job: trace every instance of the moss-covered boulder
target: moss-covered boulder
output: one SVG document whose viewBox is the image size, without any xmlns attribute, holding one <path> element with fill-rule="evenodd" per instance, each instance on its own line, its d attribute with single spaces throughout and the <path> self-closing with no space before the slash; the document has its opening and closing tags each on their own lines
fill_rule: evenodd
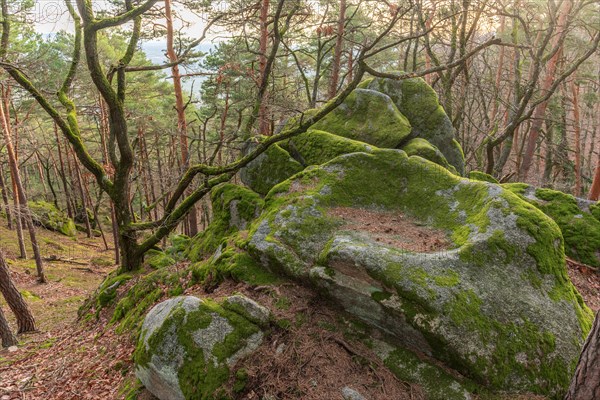
<svg viewBox="0 0 600 400">
<path fill-rule="evenodd" d="M 600 220 L 594 216 L 596 203 L 554 190 L 534 187 L 523 183 L 515 183 L 502 185 L 542 211 L 556 222 L 561 229 L 565 244 L 565 251 L 568 256 L 582 263 L 596 267 L 600 267 Z"/>
<path fill-rule="evenodd" d="M 401 147 L 402 150 L 406 152 L 410 156 L 419 156 L 435 163 L 443 167 L 456 174 L 457 172 L 453 166 L 449 164 L 444 155 L 436 147 L 426 140 L 421 138 L 414 138 Z"/>
<path fill-rule="evenodd" d="M 273 188 L 265 200 L 265 210 L 249 231 L 248 250 L 266 267 L 313 286 L 357 317 L 385 332 L 408 347 L 425 353 L 482 385 L 494 390 L 527 391 L 557 396 L 567 387 L 584 338 L 591 326 L 592 315 L 566 274 L 562 236 L 558 226 L 538 209 L 498 185 L 459 178 L 442 167 L 419 157 L 409 157 L 399 150 L 374 150 L 371 154 L 355 153 L 340 156 L 321 166 L 306 170 Z"/>
<path fill-rule="evenodd" d="M 327 132 L 312 129 L 283 143 L 282 146 L 291 155 L 304 166 L 315 165 L 320 165 L 340 155 L 358 152 L 371 152 L 375 147 L 366 143 L 350 139 Z"/>
<path fill-rule="evenodd" d="M 258 194 L 246 188 L 233 184 L 225 183 L 215 187 L 211 192 L 211 198 L 213 217 L 211 222 L 207 229 L 200 233 L 189 242 L 186 257 L 192 261 L 199 261 L 213 254 L 224 240 L 231 235 L 239 230 L 246 230 L 251 221 L 257 218 L 262 209 L 264 202 Z"/>
<path fill-rule="evenodd" d="M 34 223 L 47 229 L 55 231 L 67 236 L 76 236 L 77 230 L 74 221 L 68 217 L 65 213 L 57 209 L 53 204 L 42 201 L 29 201 L 28 205 L 31 212 Z"/>
<path fill-rule="evenodd" d="M 365 89 L 356 89 L 335 109 L 312 127 L 313 129 L 325 131 L 330 133 L 376 146 L 386 148 L 395 148 L 407 138 L 411 131 L 411 126 L 407 119 L 397 108 L 389 96 L 377 91 Z"/>
<path fill-rule="evenodd" d="M 222 302 L 188 296 L 172 298 L 158 304 L 149 311 L 144 321 L 141 334 L 135 354 L 136 375 L 147 389 L 160 400 L 209 399 L 226 398 L 226 384 L 232 370 L 239 361 L 257 349 L 263 341 L 264 334 L 261 326 L 266 326 L 269 320 L 269 311 L 249 298 L 237 295 L 229 297 Z"/>
<path fill-rule="evenodd" d="M 241 169 L 240 174 L 241 180 L 254 191 L 260 194 L 265 195 L 272 187 L 288 178 L 294 174 L 301 171 L 304 167 L 291 157 L 289 153 L 278 145 L 274 144 L 245 167 Z M 255 146 L 249 144 L 247 152 L 251 151 Z"/>
<path fill-rule="evenodd" d="M 398 109 L 408 120 L 412 128 L 411 137 L 419 137 L 427 140 L 442 152 L 449 163 L 454 166 L 460 175 L 464 175 L 464 157 L 461 147 L 455 139 L 454 129 L 450 120 L 439 103 L 437 95 L 433 89 L 421 78 L 404 79 L 400 81 L 384 78 L 366 79 L 359 87 L 378 91 L 390 97 Z"/>
</svg>

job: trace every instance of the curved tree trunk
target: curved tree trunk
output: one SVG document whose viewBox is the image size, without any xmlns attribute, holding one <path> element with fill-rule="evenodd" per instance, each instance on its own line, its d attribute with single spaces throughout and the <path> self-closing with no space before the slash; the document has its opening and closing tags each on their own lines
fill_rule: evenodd
<svg viewBox="0 0 600 400">
<path fill-rule="evenodd" d="M 597 313 L 593 326 L 585 343 L 577 365 L 575 373 L 567 393 L 564 400 L 593 400 L 600 399 L 600 313 Z"/>
<path fill-rule="evenodd" d="M 35 320 L 21 294 L 13 283 L 6 263 L 4 258 L 4 254 L 0 251 L 0 291 L 6 300 L 10 308 L 16 316 L 18 328 L 18 333 L 31 332 L 36 330 L 35 325 Z"/>
<path fill-rule="evenodd" d="M 18 341 L 12 332 L 5 317 L 1 307 L 0 308 L 0 338 L 2 347 L 9 347 L 17 345 Z"/>
</svg>

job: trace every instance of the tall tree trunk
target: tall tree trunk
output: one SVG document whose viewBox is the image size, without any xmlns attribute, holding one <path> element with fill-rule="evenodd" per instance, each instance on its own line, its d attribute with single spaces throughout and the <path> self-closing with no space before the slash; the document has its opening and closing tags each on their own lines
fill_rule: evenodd
<svg viewBox="0 0 600 400">
<path fill-rule="evenodd" d="M 0 306 L 0 338 L 2 347 L 9 347 L 17 345 L 18 343 L 17 339 L 12 332 L 4 315 L 2 308 Z"/>
<path fill-rule="evenodd" d="M 20 177 L 18 165 L 15 153 L 13 149 L 12 141 L 10 133 L 10 128 L 6 119 L 4 107 L 0 104 L 0 124 L 3 131 L 9 162 L 11 168 L 15 186 L 16 188 L 14 197 L 17 198 L 24 216 L 28 230 L 35 259 L 38 279 L 40 283 L 45 283 L 46 279 L 39 247 L 37 240 L 33 223 L 27 202 L 27 197 L 24 190 Z"/>
<path fill-rule="evenodd" d="M 579 100 L 579 88 L 574 78 L 571 83 L 572 98 L 573 104 L 573 122 L 575 145 L 574 151 L 575 155 L 574 159 L 575 163 L 574 167 L 575 175 L 575 187 L 573 192 L 576 197 L 581 197 L 582 182 L 581 165 L 582 167 L 581 158 L 581 140 L 580 123 Z"/>
<path fill-rule="evenodd" d="M 8 201 L 7 187 L 4 180 L 3 171 L 0 164 L 0 192 L 2 199 L 2 209 L 6 212 L 7 222 L 8 229 L 12 230 L 12 215 Z"/>
<path fill-rule="evenodd" d="M 176 109 L 177 115 L 179 140 L 181 155 L 181 161 L 182 169 L 185 170 L 189 165 L 189 155 L 187 135 L 188 135 L 188 128 L 185 114 L 186 106 L 184 102 L 181 80 L 181 76 L 178 64 L 174 64 L 171 69 L 173 80 L 176 103 Z M 175 63 L 179 61 L 174 46 L 174 39 L 173 20 L 171 4 L 171 0 L 164 0 L 165 8 L 167 32 L 167 55 L 171 63 Z M 186 233 L 190 236 L 195 236 L 198 232 L 197 225 L 197 213 L 195 205 L 190 211 L 187 218 L 189 229 Z"/>
<path fill-rule="evenodd" d="M 520 179 L 525 181 L 533 161 L 536 146 L 540 131 L 548 104 L 548 100 L 538 105 L 533 115 L 533 120 L 527 141 L 527 145 L 519 173 Z M 558 46 L 562 46 L 560 42 L 563 30 L 566 28 L 567 17 L 572 7 L 572 1 L 563 1 L 558 19 L 556 33 L 552 45 L 552 49 Z M 556 75 L 557 64 L 562 54 L 562 50 L 558 50 L 549 60 L 545 77 L 541 87 L 542 92 L 549 91 Z"/>
<path fill-rule="evenodd" d="M 340 6 L 338 15 L 336 39 L 333 61 L 332 62 L 332 70 L 329 84 L 328 99 L 335 97 L 338 88 L 340 71 L 341 69 L 341 59 L 343 48 L 343 40 L 346 15 L 346 0 L 340 0 Z"/>
<path fill-rule="evenodd" d="M 261 78 L 265 76 L 267 65 L 267 52 L 268 38 L 269 34 L 268 29 L 269 22 L 268 19 L 268 15 L 270 0 L 261 0 L 260 19 L 259 59 L 259 69 Z M 270 135 L 268 117 L 267 96 L 265 91 L 265 94 L 261 100 L 258 119 L 259 127 L 259 133 L 266 136 Z"/>
<path fill-rule="evenodd" d="M 600 152 L 599 154 L 597 164 L 595 170 L 595 172 L 593 182 L 591 187 L 590 190 L 588 198 L 591 200 L 598 201 L 600 196 Z"/>
<path fill-rule="evenodd" d="M 77 182 L 81 200 L 83 217 L 86 229 L 86 233 L 88 238 L 92 238 L 93 236 L 92 228 L 90 220 L 88 213 L 88 203 L 86 193 L 84 187 L 83 177 L 82 176 L 77 157 L 73 153 L 73 161 L 75 169 L 76 177 Z"/>
<path fill-rule="evenodd" d="M 12 280 L 2 251 L 0 249 L 0 292 L 4 297 L 10 308 L 15 315 L 17 321 L 18 333 L 31 332 L 36 330 L 35 325 L 35 320 L 21 294 L 14 284 Z"/>
<path fill-rule="evenodd" d="M 600 399 L 600 313 L 597 312 L 592 329 L 589 334 L 585 343 L 569 388 L 564 400 L 595 400 Z"/>
<path fill-rule="evenodd" d="M 60 143 L 60 138 L 58 132 L 58 128 L 55 122 L 54 127 L 54 132 L 56 140 L 58 156 L 59 159 L 61 178 L 63 185 L 65 194 L 65 198 L 67 209 L 67 214 L 70 218 L 74 219 L 74 211 L 72 208 L 70 194 L 69 186 L 68 186 L 66 174 L 63 157 L 63 154 Z"/>
</svg>

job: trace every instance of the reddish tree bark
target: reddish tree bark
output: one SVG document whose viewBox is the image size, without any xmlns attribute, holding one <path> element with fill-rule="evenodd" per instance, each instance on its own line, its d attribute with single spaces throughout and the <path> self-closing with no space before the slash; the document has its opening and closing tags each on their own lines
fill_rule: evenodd
<svg viewBox="0 0 600 400">
<path fill-rule="evenodd" d="M 343 49 L 343 39 L 345 26 L 346 12 L 346 0 L 340 0 L 340 6 L 337 24 L 336 42 L 334 52 L 334 57 L 332 63 L 332 69 L 329 87 L 328 96 L 329 99 L 335 97 L 338 88 L 340 71 L 341 69 L 341 57 Z"/>
<path fill-rule="evenodd" d="M 2 309 L 0 306 L 0 338 L 2 347 L 9 347 L 17 345 L 18 341 L 11 330 L 5 317 Z"/>
<path fill-rule="evenodd" d="M 185 113 L 186 107 L 184 100 L 181 80 L 181 76 L 178 63 L 179 59 L 174 46 L 174 38 L 173 17 L 172 13 L 171 0 L 164 0 L 167 31 L 167 55 L 170 62 L 175 64 L 171 68 L 172 77 L 173 77 L 174 90 L 176 101 L 176 108 L 178 124 L 179 141 L 181 156 L 181 166 L 184 171 L 189 164 L 189 155 L 187 133 L 188 135 L 188 128 Z M 190 236 L 194 236 L 198 233 L 197 224 L 197 212 L 195 206 L 191 208 L 188 217 L 188 223 L 189 229 L 186 233 Z"/>
<path fill-rule="evenodd" d="M 15 315 L 17 321 L 18 333 L 31 332 L 36 330 L 35 325 L 35 320 L 21 294 L 12 281 L 3 253 L 0 250 L 0 292 L 4 297 L 10 308 Z"/>
<path fill-rule="evenodd" d="M 600 399 L 600 313 L 597 313 L 593 326 L 583 347 L 574 375 L 567 393 L 564 400 L 595 400 Z"/>
<path fill-rule="evenodd" d="M 589 196 L 588 198 L 591 200 L 598 201 L 600 196 L 600 153 L 599 155 L 595 171 L 595 173 L 592 185 L 590 189 Z"/>
<path fill-rule="evenodd" d="M 16 211 L 22 211 L 28 230 L 33 251 L 36 265 L 38 280 L 41 283 L 45 283 L 46 281 L 43 265 L 35 230 L 29 209 L 27 205 L 27 197 L 20 177 L 18 164 L 15 152 L 13 148 L 10 131 L 10 127 L 6 118 L 4 106 L 0 105 L 0 125 L 4 134 L 5 143 L 15 189 L 14 192 L 14 198 L 18 199 L 20 206 Z M 21 219 L 21 216 L 16 217 Z"/>
<path fill-rule="evenodd" d="M 571 85 L 573 100 L 573 122 L 575 142 L 575 164 L 574 168 L 575 174 L 575 181 L 574 195 L 580 198 L 581 194 L 582 183 L 581 164 L 581 140 L 580 123 L 579 100 L 579 88 L 574 79 L 572 80 Z"/>
<path fill-rule="evenodd" d="M 265 76 L 267 67 L 267 61 L 268 29 L 268 15 L 270 0 L 261 0 L 260 19 L 259 60 L 259 69 L 261 78 Z M 270 133 L 268 117 L 267 96 L 265 91 L 265 94 L 262 98 L 260 103 L 258 120 L 259 128 L 259 133 L 265 135 L 269 135 Z"/>
<path fill-rule="evenodd" d="M 535 149 L 548 104 L 548 100 L 538 105 L 533 115 L 533 120 L 527 141 L 527 145 L 519 173 L 520 179 L 525 181 L 533 161 Z M 562 34 L 566 26 L 567 18 L 572 6 L 572 1 L 564 1 L 559 13 L 556 32 L 552 45 L 553 49 L 561 45 Z M 556 75 L 557 65 L 559 59 L 563 51 L 559 50 L 549 59 L 546 74 L 541 86 L 542 92 L 547 92 L 551 87 Z"/>
</svg>

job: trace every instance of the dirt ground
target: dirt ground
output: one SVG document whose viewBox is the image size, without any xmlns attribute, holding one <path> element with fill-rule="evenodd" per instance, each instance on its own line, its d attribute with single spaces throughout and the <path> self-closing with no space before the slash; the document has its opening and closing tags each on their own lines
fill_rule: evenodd
<svg viewBox="0 0 600 400">
<path fill-rule="evenodd" d="M 11 272 L 17 286 L 24 294 L 36 318 L 39 332 L 19 336 L 21 343 L 17 351 L 0 350 L 0 400 L 26 399 L 30 400 L 123 399 L 123 386 L 135 381 L 131 357 L 134 347 L 131 335 L 116 335 L 104 314 L 97 323 L 83 325 L 76 321 L 78 308 L 112 269 L 112 251 L 105 251 L 99 238 L 88 239 L 81 235 L 75 240 L 47 231 L 39 231 L 44 258 L 53 256 L 63 261 L 46 262 L 49 284 L 41 285 L 36 282 L 34 261 L 16 259 L 17 251 L 15 233 L 6 229 L 3 219 L 0 223 L 0 246 L 8 255 Z M 255 400 L 267 394 L 279 399 L 341 399 L 340 387 L 347 386 L 358 391 L 370 399 L 425 399 L 420 388 L 398 380 L 385 368 L 364 343 L 364 338 L 371 333 L 345 319 L 339 311 L 307 289 L 289 283 L 273 287 L 250 287 L 240 283 L 226 282 L 208 292 L 201 286 L 188 287 L 185 294 L 221 298 L 235 292 L 243 293 L 269 307 L 280 321 L 258 352 L 247 359 L 248 389 L 239 398 Z M 332 212 L 347 220 L 347 228 L 363 223 L 383 240 L 396 241 L 398 236 L 410 230 L 410 240 L 403 240 L 401 245 L 413 251 L 436 251 L 449 243 L 441 233 L 418 225 L 398 214 L 394 227 L 376 223 L 381 217 L 367 213 L 352 214 L 341 208 Z M 590 307 L 596 311 L 600 308 L 600 276 L 584 268 L 569 264 L 568 272 L 572 280 Z M 140 399 L 149 400 L 153 398 L 148 392 L 142 392 Z M 522 396 L 519 400 L 544 399 L 538 396 Z M 11 317 L 5 304 L 0 300 L 7 316 Z"/>
</svg>

